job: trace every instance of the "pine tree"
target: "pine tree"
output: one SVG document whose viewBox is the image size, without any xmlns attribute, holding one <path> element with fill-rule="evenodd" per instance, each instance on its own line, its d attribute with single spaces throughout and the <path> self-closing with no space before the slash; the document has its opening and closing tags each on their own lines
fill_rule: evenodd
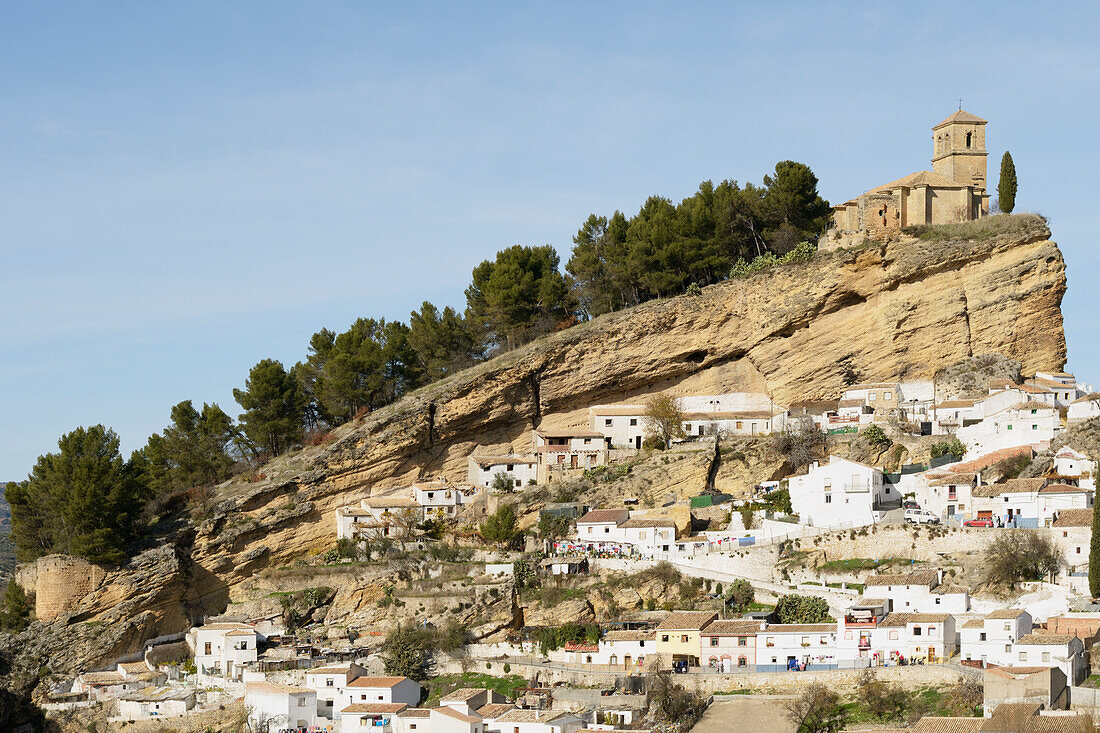
<svg viewBox="0 0 1100 733">
<path fill-rule="evenodd" d="M 28 624 L 30 620 L 30 603 L 24 591 L 13 579 L 9 579 L 3 599 L 3 604 L 0 608 L 0 630 L 16 633 L 23 630 Z"/>
<path fill-rule="evenodd" d="M 1000 210 L 1007 215 L 1014 211 L 1017 188 L 1017 178 L 1013 160 L 1009 152 L 1005 151 L 1001 163 L 1000 177 L 998 187 L 998 202 Z"/>
</svg>

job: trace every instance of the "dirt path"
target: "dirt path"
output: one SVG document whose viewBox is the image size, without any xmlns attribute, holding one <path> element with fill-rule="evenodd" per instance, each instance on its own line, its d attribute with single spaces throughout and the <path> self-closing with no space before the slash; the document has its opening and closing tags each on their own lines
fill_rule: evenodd
<svg viewBox="0 0 1100 733">
<path fill-rule="evenodd" d="M 729 731 L 739 731 L 767 733 L 794 733 L 795 729 L 784 717 L 784 703 L 787 696 L 741 695 L 718 696 L 691 733 L 715 733 Z"/>
</svg>

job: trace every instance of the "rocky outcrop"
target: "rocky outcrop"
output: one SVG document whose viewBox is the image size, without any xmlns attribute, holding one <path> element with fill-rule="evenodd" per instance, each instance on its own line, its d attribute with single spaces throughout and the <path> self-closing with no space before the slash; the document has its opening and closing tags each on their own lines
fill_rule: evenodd
<svg viewBox="0 0 1100 733">
<path fill-rule="evenodd" d="M 535 426 L 561 422 L 581 424 L 589 404 L 632 399 L 669 388 L 683 394 L 766 389 L 777 402 L 837 395 L 854 374 L 860 380 L 927 379 L 941 367 L 978 354 L 999 353 L 1022 363 L 1024 373 L 1063 367 L 1067 353 L 1059 306 L 1066 287 L 1064 262 L 1043 221 L 1036 216 L 1007 217 L 998 231 L 971 237 L 908 239 L 819 254 L 810 262 L 782 266 L 706 288 L 699 294 L 652 302 L 557 333 L 423 389 L 334 432 L 334 442 L 270 462 L 259 482 L 236 481 L 218 489 L 221 500 L 189 535 L 157 560 L 164 575 L 150 578 L 139 557 L 128 567 L 110 574 L 49 627 L 59 633 L 49 644 L 83 641 L 65 631 L 64 618 L 112 623 L 111 639 L 97 649 L 123 649 L 129 640 L 181 630 L 201 613 L 224 611 L 232 588 L 260 569 L 333 546 L 335 508 L 419 477 L 441 474 L 464 480 L 467 456 L 477 445 L 510 444 L 522 450 Z M 373 603 L 374 589 L 338 596 L 336 607 L 349 616 Z M 743 457 L 725 456 L 715 486 L 745 463 Z M 702 457 L 700 475 L 706 479 L 710 458 Z"/>
</svg>

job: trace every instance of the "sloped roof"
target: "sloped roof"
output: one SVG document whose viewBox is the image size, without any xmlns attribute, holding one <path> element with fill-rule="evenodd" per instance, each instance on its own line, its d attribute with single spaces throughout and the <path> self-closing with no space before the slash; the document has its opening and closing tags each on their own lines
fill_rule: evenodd
<svg viewBox="0 0 1100 733">
<path fill-rule="evenodd" d="M 864 581 L 864 586 L 899 585 L 931 585 L 939 581 L 939 573 L 935 570 L 916 570 L 911 572 L 891 573 L 883 573 L 875 575 L 868 575 Z"/>
<path fill-rule="evenodd" d="M 1093 509 L 1079 508 L 1077 509 L 1068 509 L 1059 511 L 1057 517 L 1052 524 L 1053 527 L 1091 527 L 1093 516 Z"/>
<path fill-rule="evenodd" d="M 976 480 L 976 473 L 951 473 L 929 482 L 929 486 L 943 486 L 973 484 Z"/>
<path fill-rule="evenodd" d="M 516 707 L 513 703 L 489 703 L 476 710 L 478 715 L 485 719 L 495 719 Z"/>
<path fill-rule="evenodd" d="M 1010 679 L 1029 676 L 1041 673 L 1048 673 L 1054 668 L 1048 667 L 1004 666 L 1006 667 L 990 667 L 986 669 L 986 673 Z"/>
<path fill-rule="evenodd" d="M 1024 609 L 998 609 L 986 615 L 986 619 L 1015 619 L 1026 612 Z"/>
<path fill-rule="evenodd" d="M 766 633 L 776 632 L 777 633 L 796 633 L 800 632 L 817 633 L 836 631 L 836 625 L 827 623 L 820 623 L 816 624 L 775 624 L 768 626 Z"/>
<path fill-rule="evenodd" d="M 603 416 L 623 416 L 640 417 L 645 415 L 647 409 L 646 405 L 623 404 L 617 404 L 615 405 L 597 405 L 589 408 L 594 415 Z"/>
<path fill-rule="evenodd" d="M 1094 392 L 1083 396 L 1075 400 L 1072 404 L 1076 404 L 1084 402 L 1093 401 L 1100 401 L 1100 393 Z"/>
<path fill-rule="evenodd" d="M 629 519 L 630 513 L 628 509 L 597 509 L 590 511 L 576 521 L 578 524 L 583 523 L 608 523 L 612 522 L 618 524 L 625 522 Z"/>
<path fill-rule="evenodd" d="M 667 616 L 657 628 L 661 630 L 701 630 L 709 623 L 717 618 L 717 613 L 712 611 L 674 611 Z"/>
<path fill-rule="evenodd" d="M 1078 637 L 1074 635 L 1049 633 L 1041 633 L 1029 633 L 1019 638 L 1016 643 L 1028 645 L 1062 645 L 1067 644 Z"/>
<path fill-rule="evenodd" d="M 1042 488 L 1039 493 L 1043 494 L 1062 493 L 1091 493 L 1093 490 L 1062 483 L 1053 483 Z"/>
<path fill-rule="evenodd" d="M 447 706 L 440 706 L 435 708 L 430 708 L 431 711 L 460 721 L 466 723 L 474 723 L 481 722 L 482 718 L 479 716 L 473 716 L 462 713 L 459 711 Z"/>
<path fill-rule="evenodd" d="M 397 714 L 409 707 L 405 704 L 395 703 L 375 703 L 354 703 L 342 709 L 341 713 L 393 714 Z"/>
<path fill-rule="evenodd" d="M 483 465 L 530 464 L 537 464 L 536 458 L 516 455 L 476 455 L 470 457 L 474 462 Z"/>
<path fill-rule="evenodd" d="M 980 730 L 986 719 L 982 718 L 931 717 L 923 717 L 909 729 L 913 733 L 975 733 Z"/>
<path fill-rule="evenodd" d="M 603 636 L 604 641 L 614 642 L 621 641 L 627 642 L 632 641 L 649 641 L 655 639 L 655 631 L 651 629 L 647 630 L 618 630 L 606 632 Z"/>
<path fill-rule="evenodd" d="M 1037 478 L 1024 478 L 1010 479 L 1002 484 L 985 484 L 974 489 L 973 496 L 986 498 L 1015 493 L 1037 493 L 1043 488 L 1046 482 L 1045 478 L 1039 477 Z"/>
<path fill-rule="evenodd" d="M 967 123 L 986 124 L 987 121 L 968 112 L 960 109 L 932 127 L 933 130 L 952 123 Z"/>
<path fill-rule="evenodd" d="M 957 472 L 969 472 L 978 471 L 1006 459 L 1025 454 L 1030 457 L 1034 454 L 1034 450 L 1029 446 L 1016 446 L 1018 447 L 1007 448 L 994 451 L 979 458 L 967 462 L 954 465 L 953 470 Z"/>
<path fill-rule="evenodd" d="M 628 520 L 621 525 L 624 528 L 645 528 L 668 527 L 675 527 L 676 525 L 674 521 L 670 519 L 652 518 L 653 519 L 641 518 L 637 518 Z"/>
<path fill-rule="evenodd" d="M 757 621 L 738 619 L 730 620 L 714 620 L 702 629 L 702 634 L 706 636 L 736 635 L 740 636 L 755 635 L 759 630 L 760 626 Z"/>
<path fill-rule="evenodd" d="M 404 681 L 410 678 L 402 676 L 363 676 L 355 679 L 348 684 L 349 687 L 366 688 L 391 688 Z"/>
</svg>

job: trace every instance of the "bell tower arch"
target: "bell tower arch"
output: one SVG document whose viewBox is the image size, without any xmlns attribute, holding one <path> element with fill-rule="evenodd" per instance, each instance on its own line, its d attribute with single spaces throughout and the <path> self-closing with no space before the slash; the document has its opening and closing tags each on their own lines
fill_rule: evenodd
<svg viewBox="0 0 1100 733">
<path fill-rule="evenodd" d="M 978 191 L 984 192 L 987 187 L 987 154 L 985 142 L 985 128 L 987 121 L 961 109 L 933 127 L 933 144 L 932 171 L 964 185 L 972 186 Z"/>
</svg>

